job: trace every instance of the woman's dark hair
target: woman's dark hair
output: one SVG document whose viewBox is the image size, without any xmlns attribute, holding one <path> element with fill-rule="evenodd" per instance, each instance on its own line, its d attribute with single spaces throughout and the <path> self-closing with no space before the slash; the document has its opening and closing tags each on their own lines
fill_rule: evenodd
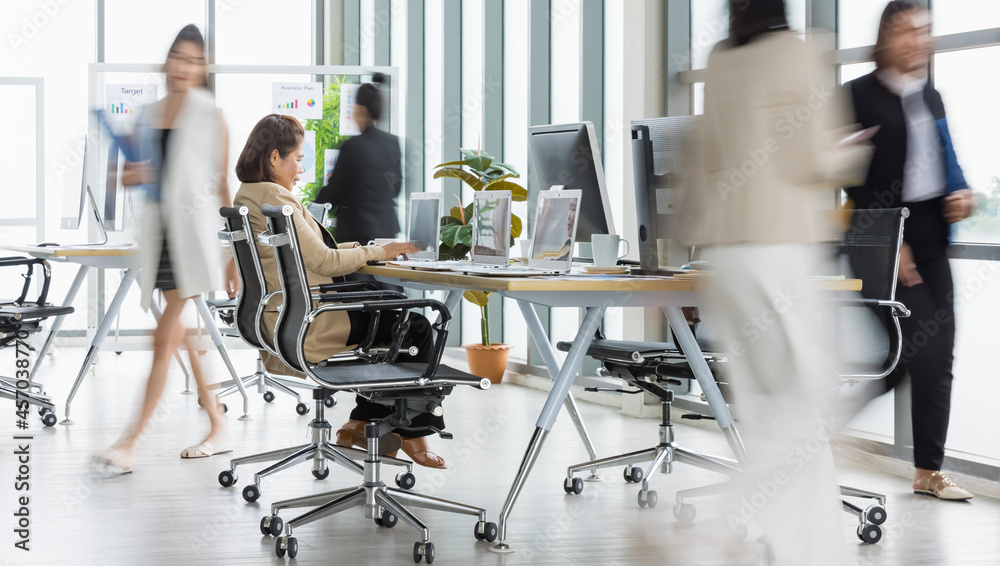
<svg viewBox="0 0 1000 566">
<path fill-rule="evenodd" d="M 788 29 L 785 4 L 784 0 L 729 0 L 730 40 L 735 46 L 743 46 L 755 39 L 759 36 L 769 32 Z"/>
<path fill-rule="evenodd" d="M 356 104 L 365 107 L 369 115 L 373 121 L 379 120 L 382 112 L 382 99 L 381 94 L 375 85 L 384 83 L 385 78 L 382 73 L 375 73 L 372 78 L 372 83 L 363 84 L 358 90 L 356 97 Z"/>
<path fill-rule="evenodd" d="M 188 24 L 178 33 L 171 45 L 168 54 L 176 49 L 178 45 L 184 42 L 191 42 L 204 52 L 205 48 L 205 41 L 203 36 L 199 29 L 193 24 Z"/>
<path fill-rule="evenodd" d="M 885 52 L 888 47 L 889 34 L 897 24 L 899 15 L 910 11 L 923 9 L 920 5 L 911 0 L 893 0 L 888 3 L 885 8 L 880 19 L 876 43 L 872 53 L 877 69 L 883 69 L 887 64 L 885 57 Z"/>
<path fill-rule="evenodd" d="M 270 161 L 273 151 L 277 150 L 282 160 L 301 145 L 304 138 L 304 130 L 301 124 L 295 117 L 271 114 L 261 119 L 254 127 L 236 164 L 236 173 L 239 180 L 244 183 L 274 182 Z"/>
</svg>

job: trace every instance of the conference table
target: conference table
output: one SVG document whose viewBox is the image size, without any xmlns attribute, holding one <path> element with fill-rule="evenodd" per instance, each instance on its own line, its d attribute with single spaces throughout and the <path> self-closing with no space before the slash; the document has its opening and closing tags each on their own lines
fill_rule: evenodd
<svg viewBox="0 0 1000 566">
<path fill-rule="evenodd" d="M 529 332 L 554 383 L 537 418 L 534 430 L 499 516 L 499 536 L 491 551 L 499 553 L 513 552 L 514 548 L 507 538 L 507 526 L 514 506 L 562 406 L 566 408 L 593 460 L 596 452 L 578 412 L 570 390 L 607 308 L 614 307 L 657 307 L 662 309 L 676 341 L 684 352 L 712 412 L 738 462 L 745 463 L 746 452 L 731 415 L 681 309 L 700 305 L 700 291 L 710 284 L 710 277 L 622 276 L 574 274 L 563 276 L 529 277 L 501 277 L 470 275 L 449 271 L 434 271 L 379 265 L 364 267 L 359 273 L 372 276 L 381 282 L 417 290 L 447 292 L 446 305 L 452 313 L 458 308 L 464 290 L 490 291 L 516 302 Z M 560 364 L 554 347 L 536 311 L 536 307 L 575 307 L 587 309 L 564 362 Z M 817 279 L 813 282 L 819 291 L 861 291 L 861 281 L 854 279 Z"/>
<path fill-rule="evenodd" d="M 98 245 L 58 246 L 18 245 L 1 245 L 0 249 L 28 255 L 54 263 L 71 263 L 80 265 L 61 306 L 72 306 L 83 283 L 91 268 L 125 270 L 112 301 L 100 321 L 66 401 L 64 420 L 59 423 L 68 426 L 76 423 L 70 419 L 72 401 L 84 380 L 88 369 L 101 349 L 128 293 L 140 270 L 134 263 L 138 248 L 131 245 L 102 244 Z M 213 316 L 203 296 L 198 296 L 193 301 L 230 373 L 243 398 L 243 414 L 239 420 L 249 420 L 249 401 L 241 379 L 232 364 L 217 325 L 213 323 Z M 54 317 L 45 342 L 38 352 L 36 359 L 40 361 L 46 355 L 62 326 L 65 316 Z M 151 302 L 150 309 L 157 322 L 162 314 L 155 302 Z M 41 364 L 36 362 L 29 375 L 29 382 L 34 383 L 34 378 Z M 187 377 L 187 369 L 176 351 L 174 355 Z"/>
</svg>

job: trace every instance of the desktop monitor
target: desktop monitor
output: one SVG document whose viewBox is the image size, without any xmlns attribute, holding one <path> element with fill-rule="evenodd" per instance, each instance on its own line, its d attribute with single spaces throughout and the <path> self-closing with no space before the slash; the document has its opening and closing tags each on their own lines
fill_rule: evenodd
<svg viewBox="0 0 1000 566">
<path fill-rule="evenodd" d="M 676 239 L 676 216 L 679 196 L 678 192 L 684 163 L 684 153 L 693 136 L 698 116 L 684 116 L 632 121 L 631 132 L 635 200 L 637 214 L 639 259 L 641 271 L 657 271 L 666 265 L 660 260 L 666 253 L 666 240 Z"/>
<path fill-rule="evenodd" d="M 70 171 L 67 175 L 67 180 L 64 186 L 62 215 L 59 229 L 68 230 L 77 230 L 80 226 L 84 211 L 87 204 L 87 193 L 88 189 L 86 168 L 89 150 L 89 139 L 86 135 L 76 143 L 71 145 L 71 154 L 66 161 L 70 166 Z M 79 166 L 74 162 L 79 158 Z"/>
<path fill-rule="evenodd" d="M 575 240 L 589 243 L 593 234 L 615 234 L 603 168 L 594 127 L 591 121 L 571 124 L 529 127 L 529 143 L 535 175 L 539 187 L 547 188 L 556 185 L 561 185 L 570 190 L 580 190 L 582 194 L 581 205 Z"/>
</svg>

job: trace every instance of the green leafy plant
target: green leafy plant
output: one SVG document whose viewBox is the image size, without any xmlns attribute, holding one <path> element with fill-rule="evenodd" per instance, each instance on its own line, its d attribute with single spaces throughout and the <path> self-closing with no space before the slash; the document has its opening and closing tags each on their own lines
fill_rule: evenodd
<svg viewBox="0 0 1000 566">
<path fill-rule="evenodd" d="M 513 166 L 504 163 L 494 162 L 494 156 L 480 150 L 473 150 L 461 148 L 463 159 L 440 164 L 435 167 L 434 178 L 456 178 L 461 180 L 475 191 L 492 190 L 507 190 L 511 191 L 513 201 L 527 201 L 527 189 L 510 180 L 520 178 L 519 174 Z M 439 257 L 443 260 L 465 258 L 471 249 L 473 204 L 464 207 L 459 198 L 459 206 L 451 208 L 449 214 L 441 219 L 441 243 Z M 521 235 L 523 224 L 518 216 L 511 214 L 510 219 L 511 244 Z"/>
<path fill-rule="evenodd" d="M 340 149 L 350 136 L 340 135 L 340 113 L 341 85 L 351 83 L 344 77 L 334 77 L 334 81 L 327 85 L 323 97 L 323 119 L 311 119 L 306 121 L 305 130 L 315 131 L 316 170 L 322 174 L 325 168 L 325 149 Z M 308 184 L 299 192 L 299 200 L 306 205 L 314 202 L 325 182 L 313 182 Z"/>
<path fill-rule="evenodd" d="M 474 290 L 467 290 L 463 293 L 463 297 L 470 302 L 480 307 L 481 319 L 482 345 L 487 346 L 491 346 L 490 335 L 489 308 L 489 298 L 490 292 Z"/>
</svg>

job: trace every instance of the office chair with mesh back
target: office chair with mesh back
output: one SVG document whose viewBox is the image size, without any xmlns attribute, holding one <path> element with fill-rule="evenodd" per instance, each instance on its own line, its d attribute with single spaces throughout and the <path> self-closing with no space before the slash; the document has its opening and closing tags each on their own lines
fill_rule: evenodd
<svg viewBox="0 0 1000 566">
<path fill-rule="evenodd" d="M 237 335 L 248 345 L 257 350 L 270 350 L 270 344 L 260 333 L 260 321 L 265 305 L 262 301 L 267 287 L 258 264 L 257 250 L 253 242 L 248 220 L 235 209 L 224 208 L 225 213 L 233 216 L 225 217 L 226 228 L 219 232 L 219 238 L 230 242 L 241 284 L 241 290 L 236 299 L 206 301 L 211 308 L 221 313 L 224 323 L 228 317 Z M 256 386 L 266 402 L 271 403 L 275 398 L 274 390 L 295 397 L 297 414 L 304 415 L 309 412 L 309 406 L 302 402 L 300 393 L 294 390 L 300 388 L 312 390 L 311 386 L 302 380 L 286 380 L 268 374 L 260 357 L 258 356 L 255 373 L 242 379 L 244 387 Z M 239 390 L 233 380 L 222 383 L 225 388 L 216 395 L 220 399 Z M 231 309 L 231 314 L 225 313 Z"/>
<path fill-rule="evenodd" d="M 314 203 L 309 204 L 307 207 L 308 210 L 325 229 L 332 225 L 332 221 L 329 215 L 332 208 L 332 203 Z"/>
<path fill-rule="evenodd" d="M 898 317 L 910 316 L 904 305 L 895 300 L 895 289 L 904 218 L 909 215 L 906 209 L 853 210 L 849 228 L 839 249 L 843 272 L 862 280 L 862 298 L 835 298 L 838 314 L 858 308 L 874 312 L 880 325 L 865 334 L 855 327 L 840 336 L 863 336 L 868 349 L 862 357 L 851 354 L 861 346 L 838 344 L 838 350 L 845 353 L 841 379 L 846 382 L 880 379 L 889 375 L 898 362 L 902 341 Z M 739 462 L 686 450 L 675 445 L 670 411 L 674 393 L 666 386 L 694 378 L 681 347 L 672 343 L 634 342 L 594 340 L 587 354 L 603 363 L 602 375 L 616 377 L 637 388 L 623 393 L 650 392 L 661 402 L 660 442 L 653 448 L 570 466 L 563 487 L 566 494 L 580 494 L 584 487 L 583 479 L 573 476 L 579 472 L 623 465 L 625 482 L 642 484 L 637 498 L 640 507 L 655 507 L 658 500 L 656 492 L 649 489 L 649 476 L 658 469 L 663 473 L 671 473 L 674 460 L 732 476 L 740 472 Z M 859 518 L 858 537 L 868 544 L 877 543 L 881 536 L 881 525 L 886 521 L 885 494 L 841 484 L 841 496 L 870 499 L 876 502 L 865 509 L 843 500 L 843 509 Z M 673 514 L 680 522 L 694 521 L 696 509 L 684 500 L 695 497 L 719 494 L 726 484 L 716 484 L 677 492 Z M 698 341 L 705 359 L 716 378 L 715 386 L 728 398 L 725 377 L 726 355 L 712 351 L 711 345 Z M 715 418 L 698 414 L 685 414 L 682 418 Z M 651 465 L 645 471 L 633 465 L 651 461 Z M 737 537 L 745 536 L 745 526 L 735 528 Z M 564 351 L 569 350 L 570 343 L 561 343 L 557 346 Z M 871 320 L 850 316 L 852 322 Z"/>
<path fill-rule="evenodd" d="M 13 347 L 17 349 L 15 375 L 8 377 L 0 376 L 0 398 L 14 399 L 18 410 L 27 413 L 27 406 L 36 405 L 45 427 L 55 426 L 57 419 L 51 398 L 44 393 L 44 388 L 30 379 L 28 352 L 36 350 L 26 342 L 29 335 L 40 330 L 40 323 L 50 317 L 67 315 L 74 312 L 74 307 L 54 306 L 46 302 L 51 279 L 51 267 L 47 261 L 35 258 L 8 257 L 0 259 L 0 268 L 22 266 L 27 268 L 21 293 L 17 299 L 0 302 L 0 348 Z M 35 267 L 41 267 L 43 276 L 42 289 L 32 302 L 28 297 Z M 25 367 L 18 365 L 23 359 Z"/>
<path fill-rule="evenodd" d="M 325 418 L 325 409 L 335 406 L 334 390 L 311 386 L 304 380 L 296 384 L 267 375 L 263 370 L 263 364 L 258 356 L 258 373 L 246 380 L 260 379 L 257 384 L 262 387 L 272 386 L 282 391 L 289 392 L 288 385 L 311 388 L 315 406 L 315 417 L 309 424 L 311 442 L 308 443 L 231 460 L 229 469 L 219 473 L 218 480 L 223 487 L 234 486 L 238 480 L 237 467 L 245 464 L 277 461 L 254 475 L 254 482 L 243 489 L 242 494 L 247 503 L 255 501 L 261 496 L 261 482 L 263 478 L 301 463 L 312 460 L 312 474 L 318 479 L 324 479 L 330 474 L 326 461 L 332 460 L 352 470 L 358 471 L 352 460 L 364 459 L 366 451 L 337 446 L 330 442 L 331 425 Z M 234 308 L 234 326 L 240 337 L 251 347 L 278 355 L 271 339 L 264 330 L 262 319 L 265 307 L 277 291 L 265 295 L 267 289 L 246 207 L 237 208 L 224 208 L 219 210 L 226 223 L 226 228 L 219 233 L 219 238 L 231 242 L 241 286 Z M 332 293 L 342 291 L 337 297 L 356 297 L 360 294 L 371 299 L 385 298 L 387 294 L 369 283 L 331 283 L 310 288 L 310 292 Z M 386 459 L 389 463 L 404 467 L 411 478 L 412 462 L 400 459 Z M 354 355 L 371 355 L 365 344 Z M 307 413 L 301 402 L 297 411 L 301 416 Z M 399 298 L 399 294 L 388 294 L 390 298 Z"/>
<path fill-rule="evenodd" d="M 408 509 L 406 505 L 478 517 L 474 536 L 479 540 L 494 541 L 498 533 L 496 523 L 489 523 L 484 509 L 388 487 L 381 479 L 382 458 L 379 454 L 379 437 L 395 429 L 406 431 L 415 417 L 429 413 L 441 416 L 443 398 L 457 386 L 466 385 L 486 390 L 490 381 L 451 368 L 441 363 L 451 315 L 443 303 L 430 299 L 406 299 L 372 300 L 360 295 L 355 302 L 346 302 L 348 293 L 311 295 L 290 206 L 278 207 L 266 205 L 261 209 L 268 220 L 269 230 L 259 236 L 260 242 L 273 247 L 283 294 L 283 303 L 274 332 L 275 348 L 284 362 L 291 368 L 305 373 L 323 387 L 338 391 L 349 391 L 394 409 L 389 417 L 366 425 L 367 455 L 362 466 L 364 478 L 359 486 L 273 503 L 270 515 L 261 518 L 260 531 L 277 537 L 275 549 L 277 556 L 295 558 L 298 552 L 298 540 L 292 536 L 293 529 L 356 506 L 363 506 L 366 518 L 373 519 L 377 526 L 392 528 L 399 518 L 422 532 L 414 546 L 414 562 L 434 562 L 435 551 L 427 526 Z M 402 313 L 393 328 L 393 348 L 384 355 L 349 363 L 319 365 L 306 360 L 304 349 L 306 337 L 313 322 L 324 314 L 337 311 L 379 313 L 393 310 Z M 408 329 L 408 310 L 424 308 L 436 310 L 440 318 L 431 325 L 435 347 L 428 363 L 396 362 L 396 355 Z M 318 506 L 285 524 L 277 514 L 282 509 Z M 450 434 L 431 429 L 444 438 L 451 438 Z M 372 325 L 367 341 L 373 340 Z"/>
</svg>

